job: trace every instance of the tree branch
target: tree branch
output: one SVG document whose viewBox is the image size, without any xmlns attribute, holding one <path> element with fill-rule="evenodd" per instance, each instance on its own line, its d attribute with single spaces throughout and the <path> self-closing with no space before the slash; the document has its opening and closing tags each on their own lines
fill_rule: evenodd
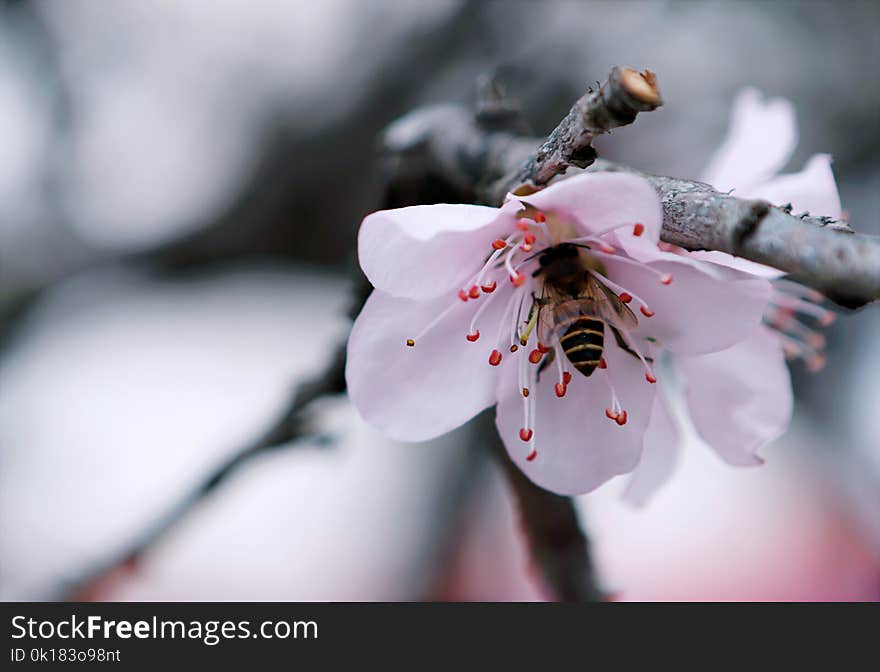
<svg viewBox="0 0 880 672">
<path fill-rule="evenodd" d="M 542 188 L 552 179 L 572 166 L 584 169 L 595 161 L 597 155 L 592 146 L 592 139 L 615 128 L 633 123 L 639 112 L 655 110 L 662 103 L 654 74 L 647 69 L 643 74 L 631 68 L 614 67 L 611 71 L 607 80 L 595 91 L 590 90 L 574 104 L 568 114 L 531 156 L 526 159 L 518 169 L 497 181 L 490 190 L 490 201 L 499 203 L 511 187 L 518 188 L 525 185 L 531 188 Z"/>
<path fill-rule="evenodd" d="M 880 237 L 857 234 L 845 224 L 828 218 L 792 215 L 788 208 L 773 207 L 767 201 L 742 199 L 716 191 L 709 185 L 700 182 L 640 173 L 628 168 L 600 160 L 589 170 L 606 171 L 623 171 L 640 175 L 654 186 L 662 200 L 664 212 L 662 240 L 691 250 L 706 249 L 722 251 L 775 267 L 790 274 L 793 279 L 818 290 L 840 305 L 855 308 L 880 298 Z"/>
<path fill-rule="evenodd" d="M 655 188 L 662 201 L 664 213 L 662 240 L 693 250 L 720 250 L 780 269 L 798 281 L 821 292 L 843 307 L 857 308 L 880 298 L 880 237 L 855 233 L 847 224 L 822 217 L 793 214 L 790 209 L 721 193 L 702 182 L 652 175 L 600 160 L 593 163 L 590 142 L 603 127 L 594 119 L 628 119 L 626 115 L 613 116 L 609 111 L 626 105 L 608 97 L 621 90 L 606 84 L 600 91 L 581 98 L 546 141 L 505 131 L 482 129 L 467 109 L 454 106 L 436 106 L 417 109 L 390 126 L 385 139 L 386 149 L 422 170 L 429 170 L 453 184 L 472 186 L 475 200 L 498 205 L 509 191 L 533 188 L 539 183 L 564 172 L 569 165 L 580 167 L 590 164 L 589 171 L 625 171 L 645 177 Z"/>
<path fill-rule="evenodd" d="M 301 438 L 312 436 L 313 432 L 309 429 L 305 411 L 311 403 L 325 396 L 344 392 L 345 347 L 338 348 L 326 369 L 313 378 L 296 387 L 287 408 L 278 418 L 274 424 L 261 435 L 235 452 L 203 478 L 199 485 L 186 494 L 151 525 L 141 532 L 113 557 L 79 576 L 68 580 L 61 591 L 63 599 L 80 600 L 95 593 L 93 586 L 102 582 L 106 576 L 112 575 L 120 568 L 135 568 L 148 551 L 164 539 L 174 528 L 243 466 L 256 457 L 282 447 Z"/>
</svg>

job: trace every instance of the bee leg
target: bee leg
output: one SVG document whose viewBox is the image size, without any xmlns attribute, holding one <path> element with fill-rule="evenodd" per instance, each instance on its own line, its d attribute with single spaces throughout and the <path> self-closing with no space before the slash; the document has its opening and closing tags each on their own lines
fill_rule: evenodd
<svg viewBox="0 0 880 672">
<path fill-rule="evenodd" d="M 635 358 L 639 359 L 638 355 L 627 343 L 622 335 L 617 328 L 611 325 L 608 325 L 614 336 L 616 342 L 619 347 Z M 653 358 L 645 357 L 646 361 L 653 363 Z"/>
</svg>

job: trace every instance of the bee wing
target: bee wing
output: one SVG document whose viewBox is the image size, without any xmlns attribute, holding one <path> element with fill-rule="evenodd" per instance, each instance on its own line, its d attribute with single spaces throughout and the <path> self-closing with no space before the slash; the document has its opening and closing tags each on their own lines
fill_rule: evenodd
<svg viewBox="0 0 880 672">
<path fill-rule="evenodd" d="M 587 285 L 586 294 L 590 300 L 596 315 L 611 325 L 619 328 L 630 329 L 636 328 L 638 324 L 638 319 L 630 308 L 620 300 L 618 296 L 603 284 L 591 278 Z"/>
<path fill-rule="evenodd" d="M 581 295 L 575 298 L 550 293 L 541 299 L 546 303 L 541 307 L 538 319 L 538 339 L 548 345 L 556 342 L 564 333 L 574 320 L 583 315 L 595 317 L 616 328 L 627 330 L 637 328 L 638 320 L 630 308 L 620 300 L 618 296 L 598 281 L 590 277 L 587 282 Z"/>
<path fill-rule="evenodd" d="M 540 300 L 540 311 L 538 317 L 537 332 L 538 340 L 543 343 L 549 345 L 556 341 L 558 335 L 558 321 L 556 315 L 557 309 L 567 301 L 565 297 L 548 284 L 544 284 Z"/>
<path fill-rule="evenodd" d="M 594 300 L 589 296 L 584 296 L 579 298 L 569 299 L 544 307 L 541 312 L 538 329 L 538 335 L 541 342 L 549 345 L 555 343 L 560 339 L 575 320 L 584 315 L 601 317 L 598 312 Z"/>
<path fill-rule="evenodd" d="M 556 310 L 553 304 L 543 306 L 540 311 L 537 330 L 538 340 L 547 345 L 555 343 L 558 335 L 558 324 L 555 316 Z"/>
</svg>

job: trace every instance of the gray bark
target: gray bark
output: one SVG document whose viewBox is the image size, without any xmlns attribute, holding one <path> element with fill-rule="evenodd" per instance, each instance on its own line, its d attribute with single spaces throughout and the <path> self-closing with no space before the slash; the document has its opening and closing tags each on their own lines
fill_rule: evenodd
<svg viewBox="0 0 880 672">
<path fill-rule="evenodd" d="M 664 217 L 661 239 L 691 250 L 719 250 L 780 269 L 799 282 L 816 289 L 841 306 L 855 309 L 880 298 L 880 237 L 855 233 L 845 222 L 790 212 L 790 208 L 722 193 L 701 182 L 646 174 L 625 166 L 595 159 L 591 144 L 595 135 L 632 121 L 639 111 L 654 109 L 660 102 L 636 104 L 621 86 L 612 86 L 617 67 L 603 88 L 580 99 L 547 140 L 517 135 L 509 130 L 496 130 L 479 121 L 468 108 L 447 105 L 419 108 L 391 125 L 385 135 L 385 146 L 400 173 L 437 175 L 477 201 L 498 205 L 509 191 L 527 192 L 540 187 L 572 166 L 593 171 L 625 171 L 645 177 L 655 188 L 662 201 Z"/>
</svg>

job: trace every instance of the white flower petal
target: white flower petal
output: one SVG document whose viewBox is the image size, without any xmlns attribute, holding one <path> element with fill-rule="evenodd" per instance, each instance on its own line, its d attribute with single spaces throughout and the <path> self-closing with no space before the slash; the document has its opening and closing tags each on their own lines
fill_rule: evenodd
<svg viewBox="0 0 880 672">
<path fill-rule="evenodd" d="M 814 215 L 823 215 L 837 219 L 841 217 L 842 209 L 837 187 L 831 167 L 831 157 L 825 153 L 812 157 L 802 171 L 798 173 L 778 176 L 748 191 L 749 198 L 761 198 L 776 205 L 791 204 L 795 213 L 809 212 Z"/>
<path fill-rule="evenodd" d="M 709 251 L 701 250 L 686 253 L 688 257 L 702 261 L 723 266 L 747 273 L 759 277 L 770 279 L 775 279 L 787 275 L 784 271 L 723 252 L 717 251 Z"/>
<path fill-rule="evenodd" d="M 764 445 L 780 436 L 790 424 L 793 403 L 790 376 L 779 339 L 769 328 L 759 327 L 750 338 L 727 350 L 698 357 L 676 357 L 676 363 L 685 381 L 686 397 L 693 422 L 701 436 L 730 464 L 746 466 L 763 463 L 755 453 Z"/>
<path fill-rule="evenodd" d="M 602 370 L 597 370 L 588 378 L 575 371 L 565 397 L 557 398 L 553 386 L 557 383 L 555 365 L 548 367 L 534 392 L 535 402 L 534 440 L 537 457 L 530 462 L 526 459 L 531 451 L 530 445 L 519 438 L 519 431 L 523 426 L 523 406 L 515 366 L 508 366 L 503 372 L 499 383 L 496 425 L 512 459 L 536 485 L 560 494 L 581 494 L 591 491 L 615 475 L 629 472 L 636 466 L 642 451 L 643 435 L 648 424 L 656 386 L 647 382 L 640 362 L 616 346 L 611 339 L 606 338 L 605 356 L 610 376 L 629 419 L 623 427 L 605 417 L 605 408 L 611 404 L 611 396 Z"/>
<path fill-rule="evenodd" d="M 520 200 L 548 213 L 555 213 L 574 220 L 584 235 L 596 234 L 622 224 L 628 226 L 604 238 L 610 243 L 622 245 L 628 252 L 631 248 L 635 253 L 645 248 L 656 249 L 662 223 L 662 207 L 656 191 L 645 179 L 636 176 L 619 173 L 591 173 L 587 172 L 554 183 L 545 189 Z M 640 236 L 633 236 L 633 227 L 640 223 L 645 229 Z"/>
<path fill-rule="evenodd" d="M 644 506 L 658 489 L 666 483 L 674 472 L 679 457 L 680 439 L 679 431 L 667 402 L 660 389 L 656 394 L 649 424 L 645 436 L 643 453 L 638 465 L 631 476 L 623 496 L 626 501 L 635 506 Z"/>
<path fill-rule="evenodd" d="M 512 290 L 509 284 L 499 286 L 477 325 L 481 332 L 480 339 L 472 344 L 465 339 L 471 317 L 488 296 L 465 303 L 444 298 L 422 301 L 393 297 L 377 290 L 373 292 L 354 324 L 348 343 L 346 378 L 349 397 L 363 418 L 392 438 L 408 441 L 426 440 L 443 434 L 462 424 L 494 403 L 499 369 L 488 364 L 488 357 L 495 345 L 503 312 Z M 411 338 L 451 305 L 455 306 L 448 315 L 411 348 L 405 345 L 406 338 Z"/>
<path fill-rule="evenodd" d="M 749 88 L 743 91 L 736 97 L 728 135 L 711 161 L 702 179 L 721 191 L 736 190 L 738 196 L 779 172 L 789 160 L 797 144 L 797 128 L 795 110 L 790 102 L 780 98 L 765 101 L 757 90 Z"/>
<path fill-rule="evenodd" d="M 361 268 L 374 287 L 394 296 L 417 299 L 431 298 L 447 293 L 454 294 L 477 272 L 492 249 L 491 241 L 508 234 L 513 220 L 512 208 L 502 209 L 471 205 L 438 204 L 406 207 L 372 213 L 363 220 L 358 237 L 358 251 Z"/>
<path fill-rule="evenodd" d="M 637 300 L 630 304 L 639 319 L 638 336 L 654 338 L 661 346 L 674 352 L 688 354 L 702 354 L 726 349 L 747 337 L 760 322 L 772 290 L 768 280 L 751 276 L 723 266 L 716 266 L 685 257 L 669 254 L 663 260 L 640 266 L 634 266 L 614 257 L 602 259 L 611 280 L 648 303 L 649 309 L 655 313 L 653 317 L 645 317 L 640 314 Z M 673 280 L 669 286 L 660 283 L 657 272 L 672 275 Z"/>
</svg>

